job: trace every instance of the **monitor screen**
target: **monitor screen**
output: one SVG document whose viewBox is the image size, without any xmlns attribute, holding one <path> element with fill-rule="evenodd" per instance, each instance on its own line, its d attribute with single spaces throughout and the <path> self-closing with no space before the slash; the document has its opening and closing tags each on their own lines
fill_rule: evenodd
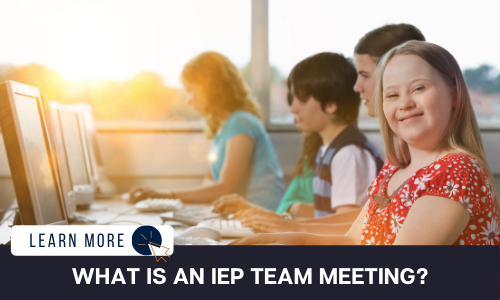
<svg viewBox="0 0 500 300">
<path fill-rule="evenodd" d="M 91 173 L 95 180 L 99 180 L 98 168 L 103 166 L 101 154 L 98 147 L 98 143 L 97 139 L 96 130 L 92 114 L 92 109 L 90 105 L 86 103 L 78 103 L 77 105 L 81 110 L 81 114 L 83 118 L 84 128 L 86 136 L 87 146 L 89 153 Z"/>
<path fill-rule="evenodd" d="M 50 110 L 47 114 L 48 116 L 46 120 L 52 125 L 53 143 L 55 147 L 54 152 L 56 152 L 57 164 L 56 163 L 59 173 L 59 180 L 60 184 L 66 203 L 66 207 L 67 215 L 71 215 L 75 212 L 76 208 L 76 204 L 68 194 L 73 190 L 70 176 L 70 172 L 67 160 L 66 152 L 62 135 L 62 130 L 60 124 L 59 117 L 59 113 L 57 109 L 52 107 L 58 104 L 51 104 Z"/>
<path fill-rule="evenodd" d="M 80 185 L 89 185 L 91 184 L 88 172 L 87 171 L 87 163 L 84 150 L 84 145 L 82 141 L 82 137 L 77 112 L 73 111 L 59 110 L 59 115 L 64 141 L 71 179 L 73 186 Z"/>
<path fill-rule="evenodd" d="M 54 109 L 51 116 L 53 121 L 54 143 L 60 160 L 66 159 L 66 155 L 64 141 L 62 135 L 62 131 L 59 120 L 58 110 Z M 67 181 L 69 181 L 69 167 L 66 161 L 60 161 L 58 166 L 60 170 L 61 177 L 66 177 Z M 64 180 L 65 182 L 64 178 L 61 178 L 61 184 Z"/>
<path fill-rule="evenodd" d="M 40 210 L 44 224 L 50 224 L 64 220 L 64 215 L 57 190 L 58 189 L 56 179 L 53 172 L 51 162 L 49 157 L 48 140 L 42 122 L 41 111 L 38 99 L 17 94 L 15 100 L 20 127 L 26 148 L 26 155 L 28 156 L 30 173 L 38 201 Z"/>
</svg>

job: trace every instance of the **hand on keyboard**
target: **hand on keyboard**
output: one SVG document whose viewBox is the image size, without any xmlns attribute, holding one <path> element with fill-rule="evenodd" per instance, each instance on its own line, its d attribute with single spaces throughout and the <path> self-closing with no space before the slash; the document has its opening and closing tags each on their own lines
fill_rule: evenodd
<svg viewBox="0 0 500 300">
<path fill-rule="evenodd" d="M 135 208 L 140 211 L 145 212 L 159 212 L 172 211 L 176 211 L 182 208 L 183 204 L 180 199 L 165 199 L 151 198 L 139 202 L 135 204 Z"/>
<path fill-rule="evenodd" d="M 213 207 L 213 212 L 217 213 L 226 214 L 232 214 L 237 212 L 246 210 L 255 207 L 257 207 L 246 200 L 241 196 L 237 194 L 232 194 L 228 195 L 225 195 L 216 200 L 212 203 Z"/>
<path fill-rule="evenodd" d="M 239 220 L 224 220 L 217 219 L 213 220 L 207 220 L 202 222 L 197 225 L 200 226 L 204 226 L 212 228 L 219 231 L 223 237 L 228 238 L 240 238 L 249 236 L 254 235 L 252 228 L 248 227 L 243 227 Z"/>
</svg>

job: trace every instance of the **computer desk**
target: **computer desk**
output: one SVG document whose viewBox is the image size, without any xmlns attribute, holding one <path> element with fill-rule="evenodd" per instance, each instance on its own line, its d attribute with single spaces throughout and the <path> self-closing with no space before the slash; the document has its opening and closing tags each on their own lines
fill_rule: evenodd
<svg viewBox="0 0 500 300">
<path fill-rule="evenodd" d="M 133 205 L 121 199 L 120 195 L 115 195 L 112 199 L 100 200 L 95 200 L 93 204 L 86 210 L 79 210 L 76 212 L 86 215 L 95 219 L 96 223 L 87 225 L 133 225 L 137 226 L 144 225 L 161 225 L 165 222 L 159 217 L 159 213 L 151 212 L 150 213 L 137 211 Z M 15 210 L 11 210 L 6 212 L 0 226 L 0 244 L 3 244 L 9 241 L 10 237 L 10 226 L 13 223 Z M 174 235 L 180 234 L 190 226 L 183 226 L 179 222 L 178 224 L 182 226 L 173 226 L 174 230 Z M 207 205 L 199 204 L 193 205 L 189 204 L 185 204 L 184 207 L 187 208 L 203 206 L 209 206 Z M 235 239 L 223 239 L 220 242 L 226 245 Z M 73 224 L 73 226 L 85 226 L 85 224 Z"/>
</svg>

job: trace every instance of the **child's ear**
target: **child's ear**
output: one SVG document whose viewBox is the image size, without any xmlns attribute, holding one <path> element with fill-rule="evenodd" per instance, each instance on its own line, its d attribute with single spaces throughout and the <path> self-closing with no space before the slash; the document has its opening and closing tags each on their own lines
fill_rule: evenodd
<svg viewBox="0 0 500 300">
<path fill-rule="evenodd" d="M 337 107 L 336 103 L 332 102 L 331 102 L 327 104 L 325 108 L 325 112 L 332 115 L 336 112 L 337 108 Z"/>
</svg>

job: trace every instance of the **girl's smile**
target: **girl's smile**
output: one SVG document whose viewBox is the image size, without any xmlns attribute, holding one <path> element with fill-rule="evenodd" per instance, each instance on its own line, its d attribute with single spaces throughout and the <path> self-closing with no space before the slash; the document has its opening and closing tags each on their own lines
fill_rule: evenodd
<svg viewBox="0 0 500 300">
<path fill-rule="evenodd" d="M 401 122 L 409 122 L 409 121 L 417 119 L 419 117 L 423 116 L 423 113 L 415 113 L 411 114 L 407 116 L 402 117 L 398 120 Z"/>
</svg>

